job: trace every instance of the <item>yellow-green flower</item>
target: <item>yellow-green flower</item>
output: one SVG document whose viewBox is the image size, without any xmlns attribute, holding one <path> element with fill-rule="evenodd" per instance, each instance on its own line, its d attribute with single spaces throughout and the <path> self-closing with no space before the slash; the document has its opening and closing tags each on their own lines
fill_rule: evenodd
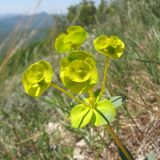
<svg viewBox="0 0 160 160">
<path fill-rule="evenodd" d="M 92 54 L 84 51 L 78 50 L 79 51 L 74 51 L 70 53 L 70 54 L 67 58 L 63 58 L 61 61 L 60 68 L 60 77 L 64 86 L 71 90 L 72 92 L 76 93 L 80 92 L 84 92 L 88 90 L 94 86 L 97 83 L 98 79 L 98 75 L 95 63 L 95 61 Z"/>
<path fill-rule="evenodd" d="M 51 65 L 47 62 L 43 60 L 40 61 L 35 63 L 30 66 L 29 67 L 24 73 L 23 75 L 22 82 L 26 93 L 31 96 L 33 97 L 37 97 L 43 94 L 43 93 L 50 85 L 52 79 L 53 73 L 53 71 Z"/>
<path fill-rule="evenodd" d="M 109 37 L 105 35 L 101 35 L 103 36 L 97 37 L 94 41 L 94 46 L 95 48 L 98 52 L 103 54 L 111 58 L 115 59 L 120 58 L 124 51 L 125 47 L 124 43 L 116 36 L 111 36 Z"/>
<path fill-rule="evenodd" d="M 62 33 L 56 38 L 55 43 L 55 50 L 59 53 L 67 53 L 74 50 L 78 50 L 82 44 L 86 39 L 87 37 L 87 32 L 84 30 L 85 29 L 79 26 L 71 26 L 67 28 L 67 33 Z"/>
</svg>

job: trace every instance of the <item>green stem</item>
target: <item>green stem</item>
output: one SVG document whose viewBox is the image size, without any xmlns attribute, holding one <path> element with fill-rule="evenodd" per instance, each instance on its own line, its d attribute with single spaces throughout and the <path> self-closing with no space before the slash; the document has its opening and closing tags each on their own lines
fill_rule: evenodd
<svg viewBox="0 0 160 160">
<path fill-rule="evenodd" d="M 93 108 L 95 108 L 95 100 L 96 102 L 93 89 L 92 89 L 88 91 L 89 95 L 89 97 L 90 103 Z"/>
<path fill-rule="evenodd" d="M 125 156 L 128 160 L 132 160 L 132 159 L 128 153 L 128 152 L 121 142 L 121 141 L 117 135 L 113 130 L 109 124 L 105 126 L 105 127 L 107 131 L 111 136 L 116 144 L 121 150 Z"/>
<path fill-rule="evenodd" d="M 67 91 L 56 84 L 52 82 L 50 85 L 54 88 L 55 88 L 68 96 L 76 101 L 81 104 L 88 105 L 87 103 L 77 97 L 76 97 L 72 94 Z"/>
<path fill-rule="evenodd" d="M 110 58 L 106 56 L 106 60 L 105 64 L 104 75 L 102 83 L 101 90 L 97 99 L 98 102 L 99 100 L 103 94 L 105 90 L 105 85 L 108 77 L 107 77 L 109 65 L 109 62 Z"/>
<path fill-rule="evenodd" d="M 114 132 L 109 123 L 108 119 L 104 116 L 102 112 L 96 109 L 97 112 L 105 119 L 108 124 L 105 126 L 108 133 L 109 133 L 116 144 L 121 150 L 127 159 L 128 160 L 132 160 L 133 159 L 129 154 L 125 147 L 123 145 L 117 134 Z"/>
</svg>

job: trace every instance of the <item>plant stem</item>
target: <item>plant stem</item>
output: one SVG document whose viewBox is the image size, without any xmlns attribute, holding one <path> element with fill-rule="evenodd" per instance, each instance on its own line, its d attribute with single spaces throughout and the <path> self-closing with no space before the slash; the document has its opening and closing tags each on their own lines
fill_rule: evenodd
<svg viewBox="0 0 160 160">
<path fill-rule="evenodd" d="M 121 150 L 128 160 L 132 160 L 132 159 L 128 153 L 128 152 L 125 148 L 121 142 L 121 141 L 115 132 L 114 132 L 109 124 L 108 123 L 105 127 L 107 131 L 111 136 L 116 144 Z"/>
<path fill-rule="evenodd" d="M 52 82 L 50 85 L 54 88 L 55 88 L 68 96 L 76 101 L 81 104 L 87 105 L 88 107 L 88 104 L 82 100 L 77 97 L 76 97 L 72 94 L 67 91 L 56 84 Z"/>
<path fill-rule="evenodd" d="M 103 94 L 105 90 L 105 85 L 108 77 L 107 74 L 108 74 L 109 62 L 110 58 L 106 56 L 105 67 L 104 71 L 104 75 L 102 83 L 101 90 L 97 99 L 98 102 L 99 100 Z"/>
<path fill-rule="evenodd" d="M 123 145 L 117 134 L 114 132 L 109 124 L 109 123 L 108 119 L 104 116 L 102 112 L 96 109 L 96 110 L 106 121 L 108 123 L 105 127 L 108 133 L 109 133 L 116 144 L 121 150 L 125 156 L 128 160 L 132 160 L 133 158 L 129 155 L 127 150 L 126 149 Z"/>
<path fill-rule="evenodd" d="M 93 108 L 95 108 L 95 98 L 93 89 L 92 89 L 88 91 L 89 95 L 89 97 L 90 103 Z"/>
</svg>

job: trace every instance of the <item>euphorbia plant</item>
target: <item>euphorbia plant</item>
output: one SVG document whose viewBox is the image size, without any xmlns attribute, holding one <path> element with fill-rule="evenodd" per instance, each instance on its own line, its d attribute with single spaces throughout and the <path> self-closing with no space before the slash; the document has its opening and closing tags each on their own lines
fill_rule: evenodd
<svg viewBox="0 0 160 160">
<path fill-rule="evenodd" d="M 100 126 L 104 125 L 118 147 L 120 152 L 120 156 L 124 158 L 129 160 L 134 159 L 130 153 L 127 149 L 121 142 L 116 133 L 111 128 L 110 124 L 114 119 L 116 115 L 116 111 L 117 103 L 114 102 L 117 100 L 114 96 L 110 99 L 103 98 L 102 96 L 106 88 L 105 86 L 107 79 L 108 67 L 110 59 L 116 59 L 121 57 L 125 48 L 124 44 L 118 37 L 114 36 L 109 37 L 105 35 L 98 37 L 94 40 L 94 46 L 97 51 L 105 56 L 106 61 L 105 62 L 104 77 L 102 81 L 101 89 L 98 96 L 95 95 L 93 88 L 98 82 L 98 72 L 96 66 L 96 61 L 93 54 L 79 49 L 87 37 L 87 33 L 83 27 L 77 26 L 69 26 L 66 33 L 62 33 L 55 39 L 55 48 L 58 53 L 63 53 L 67 55 L 61 59 L 60 64 L 60 78 L 65 88 L 63 88 L 52 82 L 53 71 L 51 65 L 47 62 L 43 60 L 33 64 L 25 71 L 22 80 L 24 88 L 27 94 L 33 97 L 41 96 L 48 87 L 51 86 L 57 89 L 76 101 L 78 104 L 72 108 L 71 113 L 71 125 L 75 128 L 80 128 L 84 127 L 90 123 L 92 123 L 96 126 Z M 86 93 L 87 91 L 89 96 L 83 99 L 79 98 L 80 94 Z"/>
</svg>

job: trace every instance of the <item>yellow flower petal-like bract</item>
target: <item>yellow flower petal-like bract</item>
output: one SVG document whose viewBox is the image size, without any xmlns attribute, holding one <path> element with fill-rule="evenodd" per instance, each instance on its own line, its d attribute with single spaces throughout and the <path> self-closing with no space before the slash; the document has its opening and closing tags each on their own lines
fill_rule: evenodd
<svg viewBox="0 0 160 160">
<path fill-rule="evenodd" d="M 72 51 L 75 50 L 79 49 L 83 42 L 86 40 L 87 36 L 87 32 L 80 26 L 71 26 L 67 28 L 67 33 L 62 33 L 56 38 L 55 43 L 55 50 L 59 53 L 67 53 Z"/>
<path fill-rule="evenodd" d="M 37 97 L 43 94 L 43 93 L 49 86 L 51 82 L 53 74 L 53 71 L 51 65 L 47 62 L 43 60 L 40 61 L 35 63 L 30 66 L 29 67 L 24 73 L 23 75 L 22 82 L 26 93 L 29 95 L 33 97 Z"/>
<path fill-rule="evenodd" d="M 89 90 L 90 89 L 97 83 L 98 79 L 98 75 L 96 67 L 94 58 L 93 58 L 92 54 L 84 51 L 78 50 L 79 51 L 75 51 L 71 52 L 67 58 L 63 58 L 61 61 L 60 68 L 60 77 L 64 86 L 71 90 L 74 93 L 84 92 Z"/>
<path fill-rule="evenodd" d="M 94 41 L 94 46 L 95 48 L 98 52 L 103 54 L 113 59 L 115 59 L 120 58 L 124 51 L 125 47 L 124 43 L 116 36 L 111 36 L 109 37 L 105 35 L 101 35 L 103 36 L 97 37 Z"/>
</svg>

